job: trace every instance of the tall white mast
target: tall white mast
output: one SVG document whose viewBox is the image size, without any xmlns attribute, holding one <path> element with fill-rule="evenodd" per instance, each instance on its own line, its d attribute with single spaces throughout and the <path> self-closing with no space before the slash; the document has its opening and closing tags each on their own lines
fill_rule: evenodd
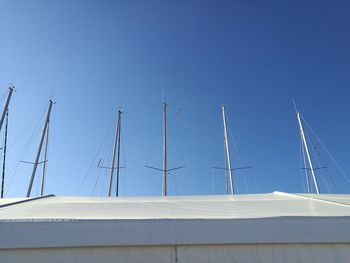
<svg viewBox="0 0 350 263">
<path fill-rule="evenodd" d="M 309 180 L 308 175 L 308 171 L 309 170 L 305 169 L 305 174 L 307 189 L 309 195 L 311 192 Z M 305 151 L 303 144 L 302 140 L 301 142 L 300 140 L 302 152 L 303 158 L 304 167 L 306 168 L 306 164 Z"/>
<path fill-rule="evenodd" d="M 224 138 L 224 168 L 223 168 L 225 171 L 225 187 L 226 193 L 228 196 L 229 192 L 229 177 L 227 163 L 226 145 L 225 136 Z"/>
<path fill-rule="evenodd" d="M 228 173 L 229 177 L 230 191 L 232 196 L 234 194 L 233 181 L 231 163 L 230 158 L 230 154 L 228 140 L 227 132 L 226 117 L 225 111 L 225 107 L 223 104 L 222 109 L 222 113 L 224 129 L 224 145 L 226 153 L 226 157 L 225 159 L 226 163 L 225 165 L 225 169 Z M 226 180 L 227 182 L 229 181 L 227 180 Z M 228 189 L 228 186 L 227 187 Z"/>
<path fill-rule="evenodd" d="M 308 145 L 306 141 L 306 140 L 303 127 L 301 120 L 300 113 L 301 112 L 297 111 L 297 118 L 299 125 L 301 137 L 306 154 L 309 165 L 314 183 L 317 195 L 318 193 L 319 195 L 319 189 L 312 162 L 309 152 Z"/>
<path fill-rule="evenodd" d="M 49 105 L 48 109 L 44 126 L 37 153 L 30 181 L 28 188 L 26 197 L 30 197 L 31 192 L 34 179 L 39 161 L 40 156 L 42 149 L 43 144 L 47 130 L 50 119 L 50 115 L 53 103 L 53 101 L 51 100 L 49 100 Z"/>
<path fill-rule="evenodd" d="M 167 106 L 168 106 L 166 102 L 164 100 L 163 105 L 163 166 L 162 173 L 163 171 L 162 182 L 162 195 L 165 196 L 167 195 L 167 131 L 166 120 Z"/>
</svg>

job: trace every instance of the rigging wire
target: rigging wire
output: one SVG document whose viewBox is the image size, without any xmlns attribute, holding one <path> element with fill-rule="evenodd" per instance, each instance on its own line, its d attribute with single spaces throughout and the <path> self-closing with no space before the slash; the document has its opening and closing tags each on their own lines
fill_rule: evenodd
<svg viewBox="0 0 350 263">
<path fill-rule="evenodd" d="M 229 136 L 231 137 L 231 141 L 233 145 L 234 155 L 235 153 L 235 158 L 237 161 L 238 166 L 241 167 L 242 165 L 242 161 L 239 154 L 237 141 L 236 138 L 236 137 L 230 124 L 230 120 L 226 120 L 227 122 L 227 126 L 229 130 Z M 243 185 L 246 189 L 247 193 L 250 193 L 251 191 L 251 190 L 248 183 L 247 178 L 248 173 L 245 171 L 240 171 L 243 172 L 241 178 L 242 176 Z M 238 183 L 237 176 L 234 176 L 233 180 L 237 182 L 235 183 Z M 256 179 L 254 177 L 255 183 L 256 181 Z M 237 170 L 236 173 L 237 175 Z M 254 174 L 252 175 L 254 176 Z M 237 188 L 236 190 L 238 190 Z"/>
<path fill-rule="evenodd" d="M 330 172 L 329 168 L 326 165 L 326 163 L 322 157 L 322 156 L 319 150 L 318 149 L 316 142 L 313 140 L 312 136 L 309 136 L 312 144 L 314 153 L 318 158 L 317 160 L 316 158 L 318 165 L 318 167 L 325 167 L 325 171 L 326 170 L 329 177 L 334 185 L 337 192 L 340 193 L 338 186 L 335 181 L 334 178 Z M 329 191 L 330 193 L 331 191 L 330 187 L 323 177 L 321 177 L 324 182 L 326 182 L 327 187 Z"/>
<path fill-rule="evenodd" d="M 167 131 L 170 138 L 169 143 L 173 145 L 179 146 L 178 140 L 176 138 L 175 134 L 173 133 L 172 126 L 171 124 L 167 123 Z M 180 157 L 180 159 L 184 160 L 185 159 L 183 154 L 181 153 L 183 152 L 176 149 L 178 148 L 174 147 L 170 147 L 170 150 L 173 155 L 171 155 L 177 158 Z M 174 143 L 172 144 L 172 140 Z"/>
<path fill-rule="evenodd" d="M 114 121 L 112 121 L 110 126 L 106 133 L 105 134 L 101 144 L 100 145 L 90 164 L 86 173 L 78 189 L 77 194 L 80 194 L 81 190 L 87 179 L 94 165 L 95 165 L 99 154 L 106 142 L 108 137 L 109 137 L 113 127 L 114 123 Z"/>
<path fill-rule="evenodd" d="M 147 165 L 148 164 L 150 160 L 153 155 L 156 144 L 159 145 L 159 136 L 158 136 L 155 134 L 153 138 L 153 141 L 151 145 L 146 148 L 148 148 L 146 152 L 147 152 L 145 160 L 145 165 Z M 157 179 L 157 183 L 153 184 L 154 188 L 154 192 L 158 192 L 159 189 L 161 189 L 162 185 L 161 183 L 159 187 L 158 185 L 158 181 Z M 154 175 L 154 173 L 149 170 L 151 169 L 146 169 L 146 173 L 145 171 L 146 177 L 149 177 Z M 164 129 L 163 128 L 162 125 L 160 130 Z M 143 185 L 141 182 L 141 187 L 142 189 Z"/>
<path fill-rule="evenodd" d="M 178 181 L 177 181 L 175 177 L 175 187 L 177 195 L 181 195 L 181 192 Z"/>
<path fill-rule="evenodd" d="M 314 166 L 314 170 L 315 176 L 322 180 L 322 181 L 328 190 L 328 192 L 331 192 L 328 182 L 325 180 L 324 176 L 320 176 L 322 175 L 315 169 L 321 169 L 319 168 L 323 167 L 323 163 L 322 165 L 319 158 L 315 158 L 317 157 L 316 147 L 311 137 L 311 136 L 308 135 L 306 131 L 305 133 L 305 136 L 307 136 L 307 138 L 310 143 L 311 148 L 308 148 L 312 150 L 310 151 L 311 155 L 311 156 L 315 157 L 313 159 L 314 163 L 316 163 L 316 166 Z M 320 186 L 319 187 L 320 189 Z"/>
<path fill-rule="evenodd" d="M 94 196 L 97 185 L 101 175 L 102 171 L 102 169 L 100 169 L 98 174 L 97 179 L 96 181 L 93 189 L 91 195 Z"/>
<path fill-rule="evenodd" d="M 13 143 L 7 147 L 9 152 L 20 140 L 30 127 L 35 123 L 40 116 L 40 119 L 42 119 L 45 112 L 46 106 L 47 105 L 43 105 L 42 109 L 40 111 L 39 110 L 37 114 L 28 124 L 16 138 L 15 138 Z"/>
<path fill-rule="evenodd" d="M 39 190 L 39 181 L 37 178 L 36 183 L 36 196 L 38 196 Z M 40 172 L 40 169 L 39 170 Z"/>
<path fill-rule="evenodd" d="M 321 141 L 317 135 L 313 130 L 306 120 L 301 116 L 303 120 L 308 127 L 311 132 L 321 146 L 324 150 L 331 160 L 335 165 L 337 168 L 341 173 L 348 183 L 350 184 L 350 179 L 342 169 L 338 163 L 337 163 L 335 159 L 330 153 L 323 143 Z"/>
<path fill-rule="evenodd" d="M 301 168 L 299 173 L 300 173 L 301 180 L 303 191 L 306 192 L 305 189 L 304 181 L 303 179 L 302 164 L 302 146 L 300 142 L 299 153 L 299 164 L 300 168 Z"/>
<path fill-rule="evenodd" d="M 8 90 L 4 91 L 1 93 L 0 94 L 0 101 L 2 102 L 8 93 Z M 11 84 L 10 86 L 12 86 Z"/>
<path fill-rule="evenodd" d="M 124 133 L 121 133 L 121 143 L 122 143 L 121 145 L 123 156 L 122 155 L 123 165 L 124 169 L 122 169 L 123 177 L 123 187 L 122 192 L 124 196 L 126 191 L 126 189 L 125 191 L 126 183 L 126 168 L 127 170 L 126 164 L 126 160 L 125 149 L 124 144 L 125 146 L 124 139 Z"/>
<path fill-rule="evenodd" d="M 174 134 L 173 136 L 172 130 L 169 126 L 168 124 L 167 131 L 170 138 L 170 140 L 168 140 L 169 145 L 168 150 L 169 150 L 172 157 L 172 160 L 177 159 L 179 155 L 178 152 L 180 151 L 175 151 L 175 147 L 171 147 L 171 145 L 179 145 L 176 140 Z M 178 187 L 177 176 L 179 175 L 175 172 L 172 173 L 172 177 L 171 175 L 170 177 L 172 181 L 173 179 L 174 183 L 171 188 L 174 188 L 175 192 L 177 190 L 179 190 L 175 188 Z M 170 141 L 174 141 L 175 144 L 171 144 L 173 143 Z M 179 194 L 179 191 L 177 191 L 177 194 Z M 181 158 L 182 160 L 185 158 Z M 174 162 L 170 162 L 168 163 L 172 163 Z M 169 172 L 168 175 L 170 174 Z"/>
<path fill-rule="evenodd" d="M 145 164 L 149 163 L 149 161 L 151 157 L 152 155 L 153 157 L 153 153 L 154 151 L 155 145 L 157 142 L 157 140 L 159 145 L 159 136 L 158 136 L 155 134 L 153 138 L 153 143 L 149 146 L 151 147 L 147 147 L 148 149 L 147 154 L 145 160 Z M 164 129 L 163 128 L 163 126 L 159 127 L 161 128 L 160 130 Z"/>
<path fill-rule="evenodd" d="M 211 173 L 211 193 L 213 196 L 214 192 L 214 175 L 215 174 Z"/>
<path fill-rule="evenodd" d="M 253 178 L 253 182 L 256 190 L 258 194 L 260 192 L 256 179 L 255 169 L 256 168 L 252 167 Z"/>
<path fill-rule="evenodd" d="M 106 143 L 103 154 L 101 155 L 103 160 L 107 161 L 107 163 L 110 163 L 111 159 L 112 158 L 110 154 L 112 151 L 113 144 L 111 143 L 107 143 L 108 141 L 112 141 L 111 136 L 111 135 L 109 136 L 110 140 L 107 140 Z M 99 192 L 103 193 L 104 189 L 103 190 L 104 183 L 109 182 L 110 177 L 109 174 L 110 169 L 99 169 L 101 170 L 105 170 L 101 173 L 100 174 L 102 175 L 102 179 L 99 181 L 103 181 L 101 183 L 101 191 Z M 114 177 L 112 178 L 113 182 L 115 182 Z M 96 184 L 98 185 L 97 182 Z M 114 124 L 115 126 L 115 123 Z"/>
<path fill-rule="evenodd" d="M 314 139 L 315 137 L 318 142 L 321 146 L 321 144 L 320 140 L 317 140 L 317 137 L 315 133 L 312 133 L 313 136 L 308 136 L 311 142 L 314 155 L 315 156 L 317 157 L 316 162 L 317 160 L 318 167 L 323 168 L 323 167 L 326 169 L 327 173 L 328 176 L 335 187 L 336 191 L 339 193 L 340 193 L 338 185 L 337 185 L 335 180 L 329 169 L 326 165 L 326 163 L 321 154 Z M 321 176 L 323 183 L 324 181 L 330 193 L 331 191 L 330 186 L 323 176 Z M 303 117 L 304 122 L 307 124 L 307 127 L 311 132 L 312 130 L 310 126 L 305 120 Z"/>
<path fill-rule="evenodd" d="M 103 187 L 109 177 L 107 176 L 108 174 L 109 169 L 98 169 L 98 175 L 95 181 L 94 187 L 92 193 L 93 197 L 94 196 L 96 192 L 97 195 L 97 191 L 99 191 L 101 195 L 103 193 L 104 189 Z M 109 152 L 109 145 L 111 148 L 111 144 L 107 144 L 108 139 L 106 142 L 103 146 L 105 146 L 103 154 L 101 155 L 103 160 L 105 160 L 109 162 L 109 159 L 105 158 Z M 100 190 L 98 189 L 100 186 Z"/>
<path fill-rule="evenodd" d="M 28 138 L 23 148 L 23 149 L 18 156 L 18 157 L 16 160 L 16 164 L 14 168 L 10 171 L 9 183 L 8 187 L 6 191 L 6 195 L 7 195 L 17 174 L 18 169 L 20 165 L 20 160 L 23 159 L 24 156 L 27 152 L 32 143 L 33 143 L 35 135 L 36 136 L 38 136 L 38 133 L 40 125 L 44 116 L 45 111 L 45 107 L 43 107 L 43 109 L 41 113 L 41 116 L 39 114 L 34 118 L 38 120 L 37 116 L 39 116 L 40 116 L 40 117 L 38 121 L 37 122 L 36 126 L 35 126 L 33 131 Z M 26 129 L 29 127 L 28 125 Z"/>
<path fill-rule="evenodd" d="M 306 155 L 304 147 L 302 141 L 302 139 L 300 138 L 300 168 L 301 179 L 302 177 L 303 178 L 302 161 L 303 161 L 305 173 L 306 188 L 305 190 L 305 185 L 304 180 L 302 179 L 302 183 L 304 191 L 310 194 L 311 192 L 309 178 L 308 169 L 305 168 L 307 168 Z M 301 135 L 299 136 L 301 137 Z M 302 159 L 301 157 L 302 155 Z"/>
<path fill-rule="evenodd" d="M 184 159 L 183 151 L 179 151 L 178 148 L 179 147 L 170 147 L 170 151 L 171 151 L 173 158 L 174 156 L 173 161 L 176 157 L 176 159 L 180 159 L 180 163 L 184 163 L 185 157 Z M 175 134 L 173 133 L 172 126 L 171 124 L 167 123 L 168 128 L 167 129 L 170 138 L 169 142 L 173 145 L 179 146 L 178 140 L 176 138 Z M 180 190 L 179 183 L 177 179 L 180 174 L 181 176 L 181 173 L 177 173 L 180 171 L 174 171 L 173 176 L 175 191 L 176 189 L 177 194 L 180 194 Z M 183 108 L 180 108 L 176 113 L 176 115 L 177 117 L 182 116 L 183 112 Z M 173 144 L 172 144 L 172 140 L 175 143 Z"/>
<path fill-rule="evenodd" d="M 239 166 L 243 165 L 242 164 L 241 159 L 238 153 L 238 145 L 237 145 L 235 136 L 231 127 L 230 122 L 229 120 L 226 120 L 227 124 L 227 126 L 229 129 L 229 134 L 231 138 L 231 141 L 233 145 L 233 148 L 236 158 L 237 161 Z"/>
<path fill-rule="evenodd" d="M 161 196 L 162 192 L 161 194 L 162 185 L 162 181 L 161 177 L 156 176 L 158 177 L 156 178 L 160 180 L 155 180 L 155 183 L 153 185 L 153 189 L 152 189 L 154 193 L 160 193 Z M 154 177 L 157 175 L 154 173 L 149 174 Z M 140 185 L 141 189 L 143 189 L 143 184 Z"/>
<path fill-rule="evenodd" d="M 48 139 L 49 139 L 49 130 L 50 125 L 48 125 L 46 133 L 46 140 L 45 151 L 43 163 L 42 172 L 42 178 L 41 176 L 42 182 L 42 190 L 40 190 L 40 195 L 44 195 L 45 190 L 46 176 L 48 167 L 49 153 L 50 152 L 49 143 Z"/>
<path fill-rule="evenodd" d="M 100 196 L 103 196 L 105 191 L 105 187 L 107 180 L 106 181 L 107 177 L 105 176 L 103 176 L 102 179 L 101 189 L 100 192 Z M 114 186 L 116 186 L 115 179 L 114 181 Z M 105 173 L 106 175 L 106 170 Z"/>
</svg>

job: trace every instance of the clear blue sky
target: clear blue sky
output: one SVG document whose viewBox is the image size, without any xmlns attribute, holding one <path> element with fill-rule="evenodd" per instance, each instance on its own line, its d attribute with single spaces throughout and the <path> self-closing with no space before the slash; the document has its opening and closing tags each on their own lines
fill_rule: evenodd
<svg viewBox="0 0 350 263">
<path fill-rule="evenodd" d="M 95 167 L 101 157 L 104 165 L 109 165 L 113 137 L 111 128 L 119 105 L 124 107 L 122 164 L 127 166 L 121 174 L 121 195 L 159 195 L 161 191 L 161 174 L 143 167 L 147 165 L 161 166 L 162 128 L 161 102 L 164 93 L 169 105 L 169 167 L 188 165 L 185 169 L 169 175 L 169 194 L 223 194 L 225 190 L 223 172 L 212 170 L 212 166 L 223 166 L 223 134 L 220 107 L 225 102 L 233 138 L 231 138 L 233 166 L 252 165 L 254 169 L 235 173 L 235 186 L 239 193 L 271 192 L 276 190 L 290 192 L 305 192 L 301 175 L 299 134 L 292 102 L 294 96 L 304 117 L 312 127 L 345 172 L 350 173 L 349 151 L 350 147 L 349 101 L 350 93 L 350 1 L 71 1 L 26 1 L 0 0 L 0 93 L 4 96 L 10 82 L 17 88 L 10 106 L 8 169 L 7 196 L 24 196 L 31 173 L 31 166 L 17 161 L 22 160 L 33 161 L 41 130 L 34 131 L 40 118 L 34 118 L 44 112 L 51 94 L 57 102 L 52 112 L 46 192 L 61 195 L 106 195 L 108 175 Z M 332 173 L 341 193 L 350 193 L 350 187 L 338 170 L 333 169 Z M 327 187 L 321 183 L 321 191 L 328 192 Z M 37 194 L 37 182 L 32 193 Z M 181 107 L 181 115 L 176 114 Z"/>
</svg>

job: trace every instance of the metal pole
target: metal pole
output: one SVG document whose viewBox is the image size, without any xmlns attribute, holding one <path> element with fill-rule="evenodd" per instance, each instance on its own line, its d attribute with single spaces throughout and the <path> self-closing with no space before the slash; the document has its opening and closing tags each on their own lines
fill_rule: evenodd
<svg viewBox="0 0 350 263">
<path fill-rule="evenodd" d="M 300 112 L 297 112 L 297 117 L 300 129 L 301 136 L 305 150 L 307 157 L 310 168 L 314 183 L 317 195 L 318 193 L 319 195 L 319 189 L 315 174 L 311 158 L 309 152 L 308 147 L 305 136 L 301 120 L 300 116 Z"/>
<path fill-rule="evenodd" d="M 225 181 L 226 193 L 228 196 L 229 192 L 229 185 L 228 176 L 229 178 L 228 172 L 227 161 L 226 146 L 226 140 L 224 135 L 224 155 L 225 167 L 224 165 L 225 173 Z"/>
<path fill-rule="evenodd" d="M 4 141 L 3 161 L 2 178 L 1 194 L 1 198 L 5 197 L 4 196 L 4 192 L 5 174 L 6 158 L 7 146 L 7 142 L 8 124 L 8 111 L 7 109 L 6 115 L 6 119 Z"/>
<path fill-rule="evenodd" d="M 167 144 L 166 121 L 166 114 L 167 106 L 168 106 L 166 102 L 163 102 L 163 167 L 162 194 L 163 196 L 167 196 Z"/>
<path fill-rule="evenodd" d="M 119 194 L 119 182 L 120 164 L 120 146 L 121 128 L 121 115 L 122 113 L 120 109 L 118 112 L 118 146 L 117 163 L 117 179 L 116 194 L 117 198 Z M 112 168 L 113 170 L 113 167 Z"/>
<path fill-rule="evenodd" d="M 230 156 L 229 146 L 228 141 L 227 130 L 226 119 L 225 110 L 225 106 L 222 106 L 222 111 L 224 130 L 224 139 L 226 152 L 227 164 L 228 171 L 231 194 L 232 196 L 234 193 L 233 182 L 231 165 Z"/>
<path fill-rule="evenodd" d="M 311 193 L 309 180 L 308 171 L 309 170 L 305 169 L 305 175 L 307 187 L 308 194 L 310 194 Z M 302 140 L 301 141 L 301 146 L 303 158 L 304 166 L 306 169 L 306 163 L 305 152 Z"/>
<path fill-rule="evenodd" d="M 0 121 L 0 131 L 1 131 L 5 118 L 8 108 L 12 95 L 13 91 L 14 91 L 14 87 L 12 85 L 10 88 L 9 86 L 9 91 L 7 99 L 4 107 Z"/>
<path fill-rule="evenodd" d="M 40 156 L 47 128 L 49 123 L 50 115 L 53 103 L 53 101 L 51 100 L 49 100 L 49 105 L 46 118 L 44 127 L 42 133 L 38 149 L 31 177 L 26 197 L 30 197 L 31 192 L 34 179 L 39 161 Z"/>
<path fill-rule="evenodd" d="M 44 156 L 43 171 L 42 179 L 41 190 L 41 196 L 45 195 L 44 194 L 44 189 L 46 173 L 47 163 L 47 155 L 48 147 L 49 131 L 49 122 L 48 124 L 46 134 L 46 139 Z"/>
<path fill-rule="evenodd" d="M 119 129 L 118 128 L 119 123 L 117 120 L 115 131 L 115 135 L 113 151 L 112 161 L 111 168 L 110 181 L 108 195 L 110 198 L 112 191 L 112 185 L 114 173 L 115 167 L 115 161 L 117 146 L 117 142 Z"/>
</svg>

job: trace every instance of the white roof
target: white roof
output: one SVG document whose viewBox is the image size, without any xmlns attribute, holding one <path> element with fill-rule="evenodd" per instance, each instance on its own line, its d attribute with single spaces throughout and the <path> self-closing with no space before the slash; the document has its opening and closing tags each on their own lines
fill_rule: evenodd
<svg viewBox="0 0 350 263">
<path fill-rule="evenodd" d="M 120 197 L 116 198 L 90 197 L 58 197 L 52 196 L 36 199 L 1 199 L 0 204 L 0 248 L 53 247 L 80 246 L 99 246 L 189 244 L 284 243 L 350 243 L 350 195 L 318 195 L 290 194 L 275 192 L 270 194 L 241 195 L 229 196 L 185 196 L 163 197 Z"/>
</svg>

